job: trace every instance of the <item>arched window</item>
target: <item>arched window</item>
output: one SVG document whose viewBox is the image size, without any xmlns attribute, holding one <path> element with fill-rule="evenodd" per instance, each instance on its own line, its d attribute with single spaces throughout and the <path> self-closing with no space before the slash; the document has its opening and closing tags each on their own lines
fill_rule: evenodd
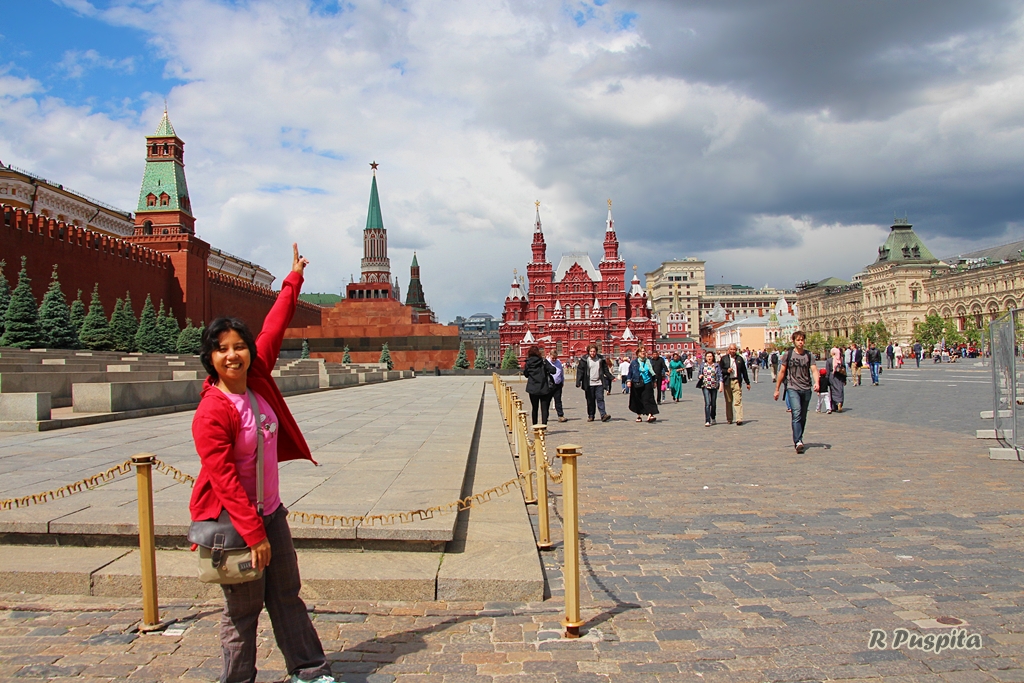
<svg viewBox="0 0 1024 683">
<path fill-rule="evenodd" d="M 537 320 L 542 322 L 545 318 L 545 309 L 543 305 L 537 306 Z"/>
<path fill-rule="evenodd" d="M 152 221 L 146 220 L 143 225 L 143 235 L 153 235 L 153 225 Z"/>
<path fill-rule="evenodd" d="M 591 315 L 591 308 L 589 304 L 586 304 L 584 308 L 584 317 L 589 319 Z"/>
<path fill-rule="evenodd" d="M 164 143 L 163 148 L 163 155 L 169 155 L 169 147 L 167 143 Z"/>
<path fill-rule="evenodd" d="M 146 203 L 148 207 L 153 207 L 157 205 L 157 198 L 153 193 L 148 194 L 146 199 Z"/>
<path fill-rule="evenodd" d="M 618 317 L 618 305 L 614 303 L 610 305 L 609 313 L 609 317 L 614 319 Z"/>
<path fill-rule="evenodd" d="M 581 310 L 582 312 L 581 306 L 578 304 L 574 306 L 574 318 L 576 319 L 580 319 L 581 317 Z"/>
<path fill-rule="evenodd" d="M 166 193 L 162 193 L 159 198 L 161 207 L 162 206 L 168 206 L 169 204 L 169 197 Z"/>
</svg>

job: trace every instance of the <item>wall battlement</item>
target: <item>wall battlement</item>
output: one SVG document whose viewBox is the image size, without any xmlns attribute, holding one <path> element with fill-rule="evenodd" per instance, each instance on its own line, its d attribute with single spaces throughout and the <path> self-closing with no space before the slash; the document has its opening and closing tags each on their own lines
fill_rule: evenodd
<svg viewBox="0 0 1024 683">
<path fill-rule="evenodd" d="M 30 212 L 4 204 L 0 204 L 0 211 L 3 215 L 3 228 L 5 232 L 5 238 L 14 239 L 14 235 L 7 235 L 5 231 L 21 231 L 28 235 L 32 234 L 62 242 L 70 246 L 93 250 L 117 257 L 161 268 L 170 268 L 170 260 L 168 256 L 160 252 L 117 238 Z"/>
</svg>

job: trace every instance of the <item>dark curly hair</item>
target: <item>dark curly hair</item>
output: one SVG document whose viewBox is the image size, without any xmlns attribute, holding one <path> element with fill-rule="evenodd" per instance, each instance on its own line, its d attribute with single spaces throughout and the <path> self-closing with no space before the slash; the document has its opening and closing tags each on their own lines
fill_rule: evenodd
<svg viewBox="0 0 1024 683">
<path fill-rule="evenodd" d="M 250 353 L 250 368 L 258 356 L 253 334 L 244 321 L 237 318 L 221 317 L 216 319 L 203 331 L 200 356 L 201 361 L 209 376 L 217 381 L 218 375 L 212 363 L 212 353 L 219 348 L 219 339 L 222 334 L 232 330 L 238 333 L 246 345 Z"/>
</svg>

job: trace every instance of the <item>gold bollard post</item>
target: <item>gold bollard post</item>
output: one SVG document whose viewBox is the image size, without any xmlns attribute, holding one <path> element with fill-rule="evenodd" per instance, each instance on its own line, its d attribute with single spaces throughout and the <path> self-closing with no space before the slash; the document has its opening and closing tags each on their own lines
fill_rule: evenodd
<svg viewBox="0 0 1024 683">
<path fill-rule="evenodd" d="M 517 439 L 520 471 L 525 478 L 524 485 L 524 497 L 527 504 L 537 503 L 533 488 L 533 477 L 531 470 L 530 446 L 528 441 L 527 428 L 528 413 L 524 410 L 520 409 L 518 413 L 519 421 L 518 419 Z"/>
<path fill-rule="evenodd" d="M 138 519 L 143 609 L 143 622 L 139 630 L 144 632 L 159 630 L 165 626 L 159 619 L 154 529 L 154 514 L 152 476 L 152 467 L 155 455 L 143 453 L 132 456 L 131 460 L 136 470 L 138 501 Z"/>
<path fill-rule="evenodd" d="M 537 477 L 538 523 L 538 548 L 542 550 L 550 550 L 553 546 L 550 539 L 550 530 L 548 492 L 547 483 L 547 469 L 545 439 L 546 425 L 541 424 L 532 426 L 535 434 L 534 443 L 534 461 L 536 465 Z"/>
<path fill-rule="evenodd" d="M 515 401 L 514 397 L 514 393 L 509 385 L 506 385 L 506 389 L 507 399 L 506 403 L 507 409 L 506 416 L 507 430 L 510 435 L 514 433 L 515 416 L 514 415 L 514 405 Z"/>
<path fill-rule="evenodd" d="M 584 623 L 580 618 L 580 587 L 579 540 L 577 459 L 582 453 L 581 447 L 571 444 L 557 447 L 558 456 L 562 459 L 562 482 L 564 517 L 563 525 L 564 539 L 563 545 L 564 557 L 563 577 L 565 598 L 565 617 L 562 622 L 566 630 L 564 636 L 568 638 L 580 638 L 580 628 Z"/>
</svg>

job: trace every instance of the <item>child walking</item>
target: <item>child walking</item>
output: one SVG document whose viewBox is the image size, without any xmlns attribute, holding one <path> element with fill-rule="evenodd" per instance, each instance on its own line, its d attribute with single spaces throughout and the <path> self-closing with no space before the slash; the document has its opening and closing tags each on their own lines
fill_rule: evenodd
<svg viewBox="0 0 1024 683">
<path fill-rule="evenodd" d="M 821 413 L 824 404 L 826 414 L 832 413 L 831 403 L 829 389 L 829 383 L 826 369 L 822 367 L 819 371 L 820 378 L 816 412 Z"/>
</svg>

